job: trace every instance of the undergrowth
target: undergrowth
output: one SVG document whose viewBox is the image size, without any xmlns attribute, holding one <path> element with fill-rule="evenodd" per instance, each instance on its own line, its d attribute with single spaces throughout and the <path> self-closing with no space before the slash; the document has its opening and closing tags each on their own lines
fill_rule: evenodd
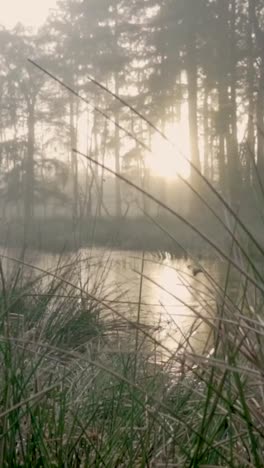
<svg viewBox="0 0 264 468">
<path fill-rule="evenodd" d="M 211 278 L 215 302 L 215 316 L 207 319 L 214 338 L 213 348 L 198 356 L 190 343 L 191 336 L 185 337 L 185 343 L 177 344 L 166 361 L 161 361 L 158 356 L 163 347 L 154 331 L 140 324 L 140 317 L 130 321 L 108 298 L 109 291 L 103 287 L 102 275 L 97 282 L 76 280 L 76 271 L 82 269 L 78 260 L 67 265 L 59 264 L 52 270 L 38 271 L 33 275 L 26 274 L 27 268 L 21 259 L 20 264 L 7 278 L 1 265 L 1 298 L 0 362 L 1 410 L 0 466 L 41 466 L 45 467 L 60 466 L 70 467 L 111 466 L 200 466 L 263 466 L 264 440 L 263 420 L 264 330 L 262 293 L 240 274 L 235 297 L 229 289 L 232 266 L 227 268 L 225 285 L 215 285 Z M 139 296 L 139 313 L 141 300 Z"/>
</svg>

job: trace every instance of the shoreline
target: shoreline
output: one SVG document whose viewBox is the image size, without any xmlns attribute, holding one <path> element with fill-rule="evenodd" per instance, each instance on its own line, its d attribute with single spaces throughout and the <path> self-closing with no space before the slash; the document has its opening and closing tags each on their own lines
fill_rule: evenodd
<svg viewBox="0 0 264 468">
<path fill-rule="evenodd" d="M 75 251 L 81 248 L 101 247 L 117 250 L 124 250 L 156 252 L 167 252 L 176 258 L 188 257 L 188 253 L 207 257 L 216 256 L 213 248 L 181 222 L 177 220 L 168 218 L 157 219 L 156 221 L 162 226 L 162 230 L 149 220 L 142 218 L 115 219 L 93 218 L 85 222 L 74 223 L 70 218 L 51 218 L 46 220 L 40 219 L 35 219 L 31 226 L 27 230 L 27 236 L 25 240 L 23 220 L 14 220 L 0 226 L 0 243 L 1 247 L 20 248 L 30 248 L 42 251 L 59 252 Z M 208 220 L 199 218 L 197 223 L 194 219 L 190 221 L 222 248 L 226 249 L 231 242 L 226 232 L 216 224 L 210 224 Z M 174 242 L 171 236 L 175 238 Z"/>
</svg>

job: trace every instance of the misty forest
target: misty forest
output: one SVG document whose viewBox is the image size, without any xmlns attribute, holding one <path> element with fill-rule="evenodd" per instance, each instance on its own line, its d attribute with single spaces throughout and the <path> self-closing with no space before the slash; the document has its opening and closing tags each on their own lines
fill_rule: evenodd
<svg viewBox="0 0 264 468">
<path fill-rule="evenodd" d="M 30 27 L 21 21 L 12 27 L 0 25 L 0 466 L 7 467 L 198 467 L 264 467 L 264 136 L 264 0 L 58 0 L 40 26 Z"/>
</svg>

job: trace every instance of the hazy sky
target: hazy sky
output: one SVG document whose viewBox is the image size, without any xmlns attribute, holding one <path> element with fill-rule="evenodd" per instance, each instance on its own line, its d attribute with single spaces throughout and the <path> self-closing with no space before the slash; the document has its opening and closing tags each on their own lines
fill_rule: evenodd
<svg viewBox="0 0 264 468">
<path fill-rule="evenodd" d="M 0 24 L 1 24 L 9 28 L 15 26 L 17 22 L 21 22 L 28 26 L 38 26 L 42 24 L 45 20 L 48 14 L 50 8 L 54 8 L 56 4 L 56 0 L 0 0 Z"/>
</svg>

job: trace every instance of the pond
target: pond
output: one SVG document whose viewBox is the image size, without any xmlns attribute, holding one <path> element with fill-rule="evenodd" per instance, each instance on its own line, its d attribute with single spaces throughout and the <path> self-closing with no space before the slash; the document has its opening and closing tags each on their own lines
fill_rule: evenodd
<svg viewBox="0 0 264 468">
<path fill-rule="evenodd" d="M 169 253 L 145 253 L 143 261 L 143 252 L 109 250 L 105 249 L 89 248 L 71 254 L 59 255 L 34 251 L 28 251 L 25 256 L 24 261 L 31 265 L 44 270 L 53 269 L 58 265 L 70 268 L 71 272 L 71 281 L 102 299 L 111 307 L 111 311 L 115 310 L 124 317 L 130 320 L 137 320 L 148 327 L 155 335 L 155 339 L 161 342 L 170 352 L 174 352 L 192 331 L 189 345 L 197 352 L 202 353 L 211 341 L 211 329 L 207 320 L 213 321 L 216 305 L 215 288 L 212 281 L 220 281 L 224 274 L 225 267 L 224 263 L 207 259 L 200 262 L 205 272 L 195 272 L 196 264 L 190 260 L 173 258 Z M 2 254 L 18 259 L 18 252 L 12 249 L 2 250 Z M 4 260 L 5 269 L 11 270 L 15 262 Z M 33 268 L 27 267 L 29 272 Z"/>
</svg>

